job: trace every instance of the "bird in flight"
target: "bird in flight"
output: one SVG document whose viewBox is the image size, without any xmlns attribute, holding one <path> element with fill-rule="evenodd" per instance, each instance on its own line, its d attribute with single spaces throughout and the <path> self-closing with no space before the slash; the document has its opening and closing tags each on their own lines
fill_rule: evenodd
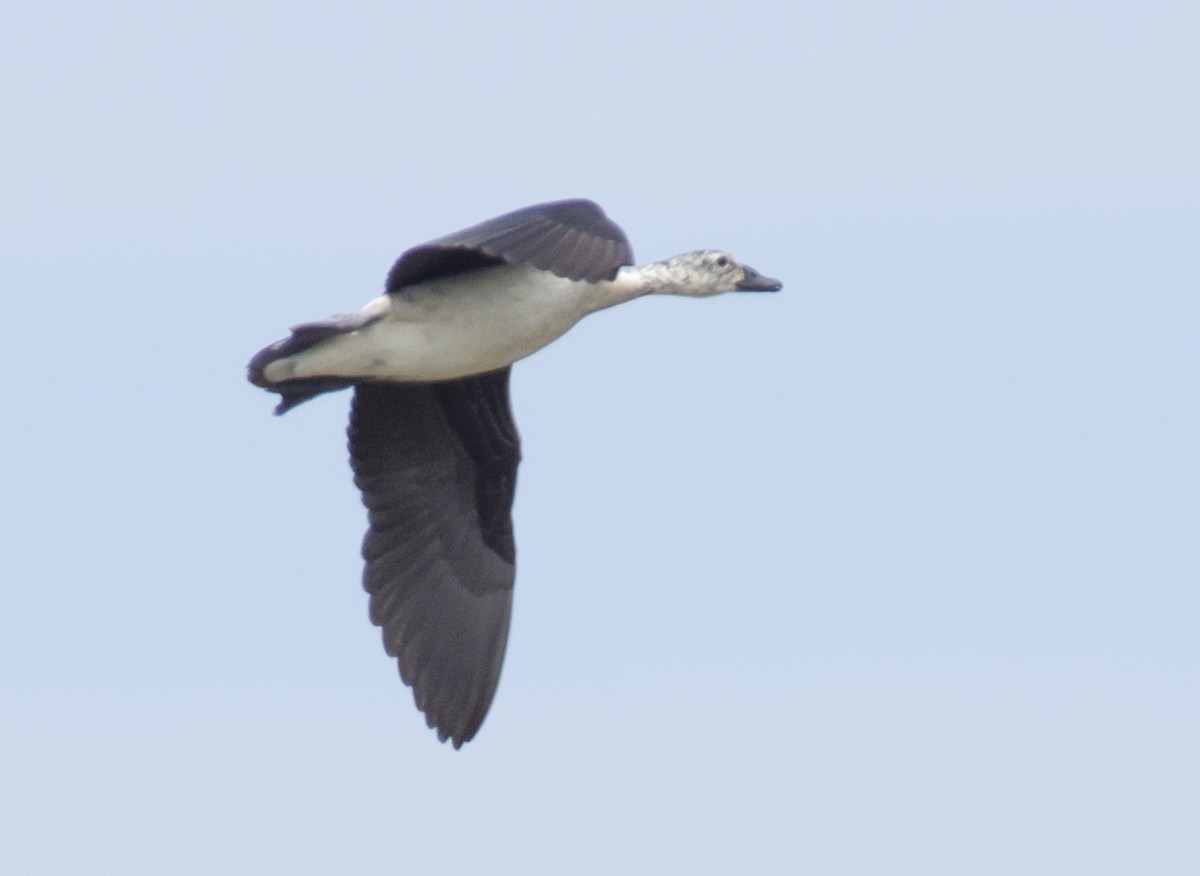
<svg viewBox="0 0 1200 876">
<path fill-rule="evenodd" d="M 353 388 L 348 435 L 352 470 L 368 511 L 369 524 L 362 550 L 371 621 L 382 628 L 383 641 L 431 728 L 457 748 L 475 736 L 494 698 L 508 637 L 515 572 L 515 550 L 511 512 L 521 451 L 507 391 L 512 363 L 551 343 L 587 314 L 651 293 L 704 297 L 730 291 L 777 291 L 783 287 L 722 251 L 696 251 L 636 267 L 624 232 L 591 200 L 567 200 L 526 207 L 407 250 L 390 269 L 383 293 L 356 314 L 296 325 L 288 337 L 259 351 L 248 364 L 249 381 L 280 396 L 277 415 L 324 392 Z"/>
</svg>

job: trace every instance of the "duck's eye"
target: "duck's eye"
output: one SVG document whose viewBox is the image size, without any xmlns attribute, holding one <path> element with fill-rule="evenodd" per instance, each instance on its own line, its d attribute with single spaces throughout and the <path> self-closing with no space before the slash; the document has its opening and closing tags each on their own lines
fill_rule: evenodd
<svg viewBox="0 0 1200 876">
<path fill-rule="evenodd" d="M 720 267 L 725 268 L 728 264 L 728 260 L 726 256 L 722 256 L 717 259 L 716 264 Z"/>
</svg>

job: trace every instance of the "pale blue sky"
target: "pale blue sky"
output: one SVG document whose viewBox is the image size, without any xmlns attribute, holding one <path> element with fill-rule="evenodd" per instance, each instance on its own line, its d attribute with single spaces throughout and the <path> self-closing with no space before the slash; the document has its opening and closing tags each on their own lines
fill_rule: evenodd
<svg viewBox="0 0 1200 876">
<path fill-rule="evenodd" d="M 0 612 L 0 853 L 11 873 L 423 873 L 1190 874 L 1200 871 L 1200 55 L 1200 16 L 1192 3 L 745 3 L 723 7 L 618 0 L 601 4 L 287 4 L 45 3 L 0 11 L 0 278 L 6 314 Z M 514 371 L 514 403 L 526 450 L 517 494 L 518 588 L 509 653 L 495 706 L 477 739 L 457 753 L 429 733 L 367 620 L 357 553 L 365 518 L 345 461 L 345 394 L 272 418 L 272 398 L 243 382 L 247 357 L 296 322 L 362 306 L 403 248 L 527 203 L 577 195 L 603 203 L 644 260 L 721 246 L 787 284 L 781 295 L 640 301 L 597 315 Z"/>
</svg>

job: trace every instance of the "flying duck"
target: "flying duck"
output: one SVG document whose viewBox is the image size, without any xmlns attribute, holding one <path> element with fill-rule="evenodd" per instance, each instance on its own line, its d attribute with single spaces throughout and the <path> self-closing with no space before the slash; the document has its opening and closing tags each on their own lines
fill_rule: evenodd
<svg viewBox="0 0 1200 876">
<path fill-rule="evenodd" d="M 261 350 L 248 364 L 249 381 L 280 396 L 277 415 L 324 392 L 353 387 L 348 433 L 351 466 L 368 512 L 369 525 L 362 548 L 371 615 L 428 725 L 457 748 L 474 737 L 489 710 L 498 682 L 509 630 L 515 569 L 515 549 L 511 514 L 520 449 L 507 391 L 512 363 L 551 343 L 589 313 L 650 293 L 703 297 L 729 291 L 777 291 L 783 287 L 722 251 L 698 251 L 635 267 L 626 234 L 591 200 L 565 200 L 524 208 L 407 250 L 389 271 L 383 295 L 368 302 L 361 312 L 295 326 L 288 337 Z"/>
</svg>

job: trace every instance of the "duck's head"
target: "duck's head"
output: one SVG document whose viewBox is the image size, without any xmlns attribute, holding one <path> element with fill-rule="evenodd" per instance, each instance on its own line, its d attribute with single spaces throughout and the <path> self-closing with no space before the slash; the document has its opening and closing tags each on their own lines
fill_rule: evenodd
<svg viewBox="0 0 1200 876">
<path fill-rule="evenodd" d="M 775 292 L 782 288 L 781 281 L 764 276 L 749 266 L 742 263 L 729 253 L 717 250 L 702 250 L 683 254 L 667 260 L 661 264 L 669 281 L 661 291 L 678 294 L 700 297 L 735 291 Z"/>
</svg>

